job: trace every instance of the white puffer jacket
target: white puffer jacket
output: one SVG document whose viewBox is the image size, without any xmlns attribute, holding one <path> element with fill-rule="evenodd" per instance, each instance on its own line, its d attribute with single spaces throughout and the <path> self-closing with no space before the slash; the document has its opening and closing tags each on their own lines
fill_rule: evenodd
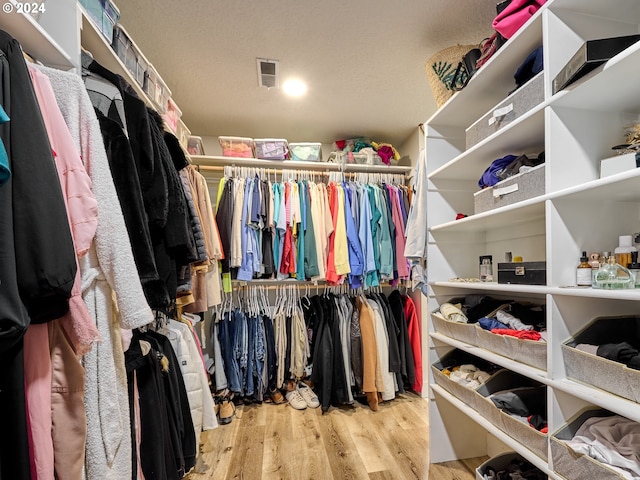
<svg viewBox="0 0 640 480">
<path fill-rule="evenodd" d="M 207 376 L 196 344 L 189 326 L 176 320 L 171 320 L 168 326 L 168 337 L 176 354 L 184 380 L 190 409 L 195 431 L 197 444 L 200 444 L 200 433 L 204 430 L 210 430 L 218 426 L 214 410 L 214 403 L 209 389 Z"/>
</svg>

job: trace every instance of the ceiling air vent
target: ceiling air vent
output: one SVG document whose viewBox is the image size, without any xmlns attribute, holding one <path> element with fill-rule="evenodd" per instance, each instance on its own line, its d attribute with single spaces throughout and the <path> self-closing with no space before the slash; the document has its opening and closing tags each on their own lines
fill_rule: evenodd
<svg viewBox="0 0 640 480">
<path fill-rule="evenodd" d="M 257 62 L 258 76 L 259 85 L 264 87 L 271 88 L 278 88 L 278 82 L 279 60 L 272 60 L 257 58 Z"/>
</svg>

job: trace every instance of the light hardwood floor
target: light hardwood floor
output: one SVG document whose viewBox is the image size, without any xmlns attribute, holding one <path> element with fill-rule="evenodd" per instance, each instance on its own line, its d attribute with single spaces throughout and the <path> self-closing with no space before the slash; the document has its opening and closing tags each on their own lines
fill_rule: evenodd
<svg viewBox="0 0 640 480">
<path fill-rule="evenodd" d="M 373 412 L 367 407 L 357 403 L 355 407 L 332 408 L 324 416 L 319 408 L 298 411 L 287 405 L 260 405 L 238 406 L 235 419 L 228 425 L 221 425 L 216 429 L 202 434 L 202 459 L 197 468 L 202 471 L 207 467 L 206 473 L 189 475 L 189 480 L 276 480 L 371 480 L 408 480 L 412 479 L 449 480 L 475 480 L 474 468 L 486 458 L 473 459 L 430 466 L 428 460 L 429 449 L 427 401 L 413 394 L 406 394 L 392 401 L 381 404 L 378 412 Z"/>
</svg>

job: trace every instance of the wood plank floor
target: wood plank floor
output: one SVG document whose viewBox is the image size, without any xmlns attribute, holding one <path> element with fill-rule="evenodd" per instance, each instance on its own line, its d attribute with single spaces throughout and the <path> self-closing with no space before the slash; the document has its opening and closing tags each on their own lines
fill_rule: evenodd
<svg viewBox="0 0 640 480">
<path fill-rule="evenodd" d="M 203 434 L 201 447 L 202 455 L 196 468 L 200 473 L 190 473 L 188 480 L 343 480 L 475 480 L 474 468 L 487 458 L 471 459 L 429 466 L 428 409 L 427 401 L 413 394 L 406 394 L 392 401 L 381 404 L 378 412 L 373 412 L 367 407 L 356 403 L 355 407 L 332 408 L 324 416 L 319 409 L 296 410 L 287 405 L 260 405 L 238 406 L 235 419 L 229 424 Z"/>
</svg>

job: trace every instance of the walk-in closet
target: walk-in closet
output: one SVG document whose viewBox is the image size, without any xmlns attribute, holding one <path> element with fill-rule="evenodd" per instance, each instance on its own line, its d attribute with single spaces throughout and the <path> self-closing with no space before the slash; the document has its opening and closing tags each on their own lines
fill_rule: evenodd
<svg viewBox="0 0 640 480">
<path fill-rule="evenodd" d="M 640 3 L 635 0 L 428 0 L 403 4 L 328 1 L 319 5 L 269 1 L 256 4 L 201 2 L 166 4 L 149 0 L 6 0 L 0 19 L 0 296 L 0 479 L 31 480 L 429 479 L 434 480 L 640 480 L 640 306 L 639 216 L 640 110 L 637 64 L 640 47 Z"/>
</svg>

